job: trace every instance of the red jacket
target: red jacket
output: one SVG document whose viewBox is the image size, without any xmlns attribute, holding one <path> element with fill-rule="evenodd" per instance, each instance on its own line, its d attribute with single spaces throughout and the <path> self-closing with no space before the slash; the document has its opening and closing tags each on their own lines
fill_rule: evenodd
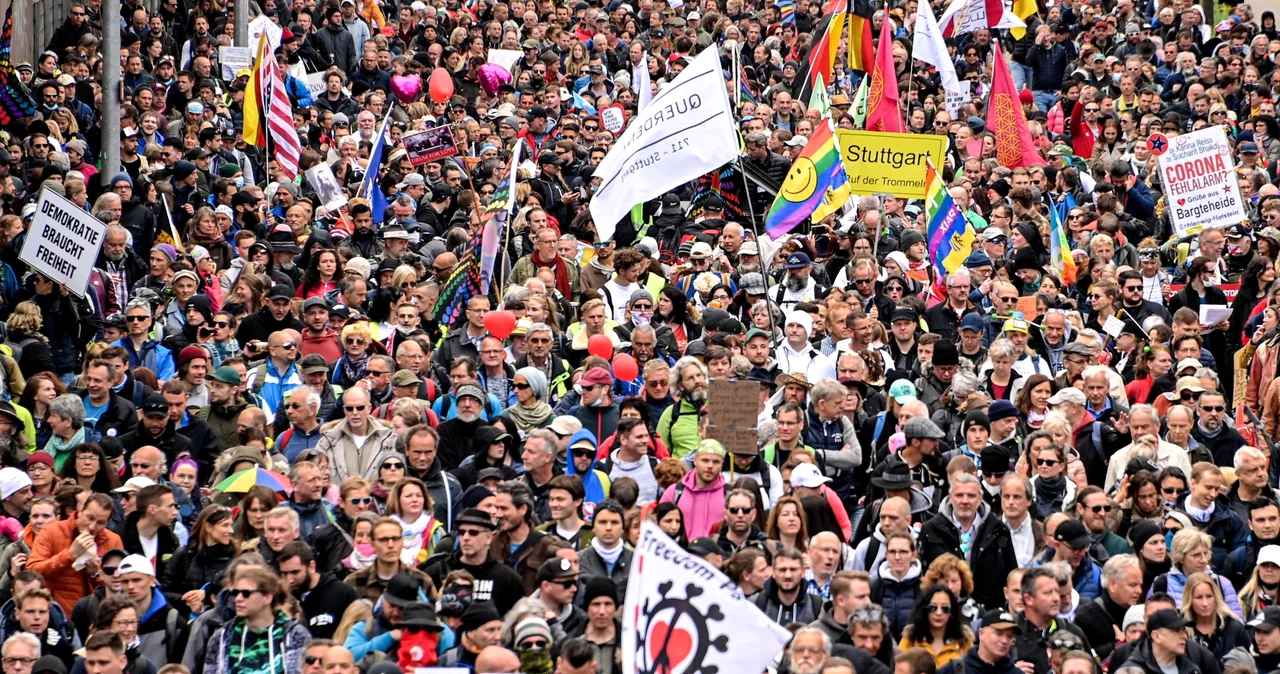
<svg viewBox="0 0 1280 674">
<path fill-rule="evenodd" d="M 326 327 L 324 333 L 319 336 L 312 335 L 310 330 L 302 330 L 302 339 L 300 353 L 303 357 L 313 354 L 319 354 L 329 363 L 334 363 L 342 357 L 343 351 L 339 341 L 337 332 L 331 328 Z"/>
</svg>

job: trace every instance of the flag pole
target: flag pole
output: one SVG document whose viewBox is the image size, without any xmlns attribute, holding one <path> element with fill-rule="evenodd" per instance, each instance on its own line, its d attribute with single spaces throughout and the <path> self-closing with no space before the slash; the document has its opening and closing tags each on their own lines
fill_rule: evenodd
<svg viewBox="0 0 1280 674">
<path fill-rule="evenodd" d="M 745 189 L 747 206 L 754 236 L 758 247 L 761 236 L 760 225 L 754 216 L 754 208 L 751 202 L 751 191 L 750 180 L 747 175 L 741 153 L 736 160 L 737 168 L 742 176 Z M 771 255 L 766 255 L 764 251 L 758 251 L 761 263 L 761 274 L 765 282 L 769 338 L 771 343 L 774 338 L 774 331 L 776 327 L 772 312 L 773 303 L 769 299 L 767 293 L 769 289 L 767 281 L 770 277 L 769 266 Z"/>
</svg>

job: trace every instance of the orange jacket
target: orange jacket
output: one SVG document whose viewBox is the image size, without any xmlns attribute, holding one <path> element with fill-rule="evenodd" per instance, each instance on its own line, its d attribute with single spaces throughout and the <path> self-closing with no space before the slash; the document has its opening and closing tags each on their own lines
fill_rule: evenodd
<svg viewBox="0 0 1280 674">
<path fill-rule="evenodd" d="M 73 568 L 74 559 L 69 551 L 78 531 L 76 521 L 72 518 L 47 525 L 35 539 L 25 567 L 42 575 L 54 598 L 69 615 L 77 600 L 92 593 L 101 583 L 100 579 L 91 577 L 85 570 L 78 571 Z M 123 548 L 123 542 L 118 535 L 104 528 L 96 535 L 97 552 L 99 556 L 114 548 Z"/>
</svg>

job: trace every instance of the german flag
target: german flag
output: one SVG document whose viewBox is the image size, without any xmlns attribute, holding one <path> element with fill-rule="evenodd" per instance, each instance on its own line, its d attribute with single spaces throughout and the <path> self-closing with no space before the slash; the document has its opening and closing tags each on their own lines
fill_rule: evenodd
<svg viewBox="0 0 1280 674">
<path fill-rule="evenodd" d="M 833 68 L 840 43 L 846 15 L 842 10 L 822 20 L 814 32 L 822 35 L 811 47 L 806 63 L 796 79 L 800 90 L 792 92 L 795 99 L 806 101 L 810 99 L 820 76 L 822 81 L 829 84 L 833 81 Z"/>
<path fill-rule="evenodd" d="M 873 12 L 868 0 L 849 0 L 848 7 L 849 20 L 848 49 L 848 67 L 852 70 L 869 72 L 874 59 L 874 54 L 872 26 L 872 18 Z"/>
</svg>

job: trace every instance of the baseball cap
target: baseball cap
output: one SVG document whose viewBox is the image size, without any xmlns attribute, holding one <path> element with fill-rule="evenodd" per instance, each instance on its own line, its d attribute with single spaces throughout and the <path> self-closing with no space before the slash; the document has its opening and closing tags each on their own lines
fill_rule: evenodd
<svg viewBox="0 0 1280 674">
<path fill-rule="evenodd" d="M 1006 610 L 1000 609 L 993 609 L 986 612 L 982 618 L 982 626 L 998 629 L 1013 629 L 1016 633 L 1020 633 L 1021 629 L 1017 623 L 1015 616 Z"/>
<path fill-rule="evenodd" d="M 141 406 L 141 410 L 145 416 L 168 416 L 168 404 L 165 398 L 161 395 L 157 393 L 152 393 L 145 398 Z"/>
<path fill-rule="evenodd" d="M 303 304 L 302 310 L 304 314 L 312 308 L 322 308 L 326 310 L 326 313 L 329 309 L 328 301 L 325 298 L 316 296 L 308 299 Z"/>
<path fill-rule="evenodd" d="M 299 368 L 303 374 L 311 374 L 321 372 L 328 372 L 328 366 L 323 356 L 316 354 L 310 354 L 300 359 Z"/>
<path fill-rule="evenodd" d="M 484 391 L 477 385 L 468 383 L 459 386 L 455 394 L 455 398 L 460 399 L 465 396 L 473 397 L 483 403 L 488 399 Z"/>
<path fill-rule="evenodd" d="M 210 375 L 210 379 L 233 386 L 239 386 L 241 383 L 240 373 L 232 367 L 224 365 L 220 367 Z"/>
<path fill-rule="evenodd" d="M 117 567 L 117 577 L 132 573 L 137 573 L 148 576 L 154 577 L 156 574 L 153 566 L 147 557 L 137 554 L 132 554 L 125 557 Z"/>
<path fill-rule="evenodd" d="M 561 558 L 553 558 L 545 561 L 538 570 L 536 580 L 539 582 L 578 577 L 579 573 L 573 568 L 573 564 L 569 559 Z"/>
<path fill-rule="evenodd" d="M 784 268 L 789 270 L 792 269 L 799 269 L 807 267 L 811 264 L 811 260 L 807 254 L 803 252 L 795 252 L 788 257 Z"/>
<path fill-rule="evenodd" d="M 1157 629 L 1182 629 L 1191 624 L 1191 621 L 1185 617 L 1182 613 L 1175 609 L 1162 609 L 1155 612 L 1148 617 L 1147 622 L 1147 630 L 1148 634 Z"/>
<path fill-rule="evenodd" d="M 1052 396 L 1047 401 L 1049 405 L 1058 405 L 1066 403 L 1074 403 L 1083 406 L 1087 404 L 1086 398 L 1080 390 L 1073 387 L 1067 387 L 1060 390 Z"/>
<path fill-rule="evenodd" d="M 917 400 L 917 391 L 914 385 L 908 379 L 900 379 L 891 385 L 888 392 L 890 396 L 901 405 Z"/>
<path fill-rule="evenodd" d="M 416 386 L 421 383 L 421 379 L 411 371 L 407 369 L 401 369 L 396 371 L 392 377 L 391 384 L 396 387 L 412 386 Z"/>
<path fill-rule="evenodd" d="M 712 249 L 710 245 L 705 242 L 700 241 L 694 243 L 690 252 L 690 258 L 695 259 L 705 259 L 710 257 L 712 253 Z"/>
<path fill-rule="evenodd" d="M 1280 607 L 1272 606 L 1265 609 L 1246 624 L 1251 628 L 1267 632 L 1280 627 Z M 1275 546 L 1266 546 L 1269 547 L 1277 547 Z"/>
<path fill-rule="evenodd" d="M 129 479 L 120 487 L 113 490 L 116 493 L 125 493 L 134 492 L 146 487 L 156 484 L 154 480 L 144 476 L 134 476 Z"/>
<path fill-rule="evenodd" d="M 1076 520 L 1067 520 L 1060 523 L 1054 534 L 1054 540 L 1058 542 L 1063 543 L 1076 550 L 1088 547 L 1092 544 L 1092 538 L 1088 531 L 1082 523 Z"/>
<path fill-rule="evenodd" d="M 1271 563 L 1280 566 L 1280 545 L 1267 545 L 1259 549 L 1256 564 L 1260 565 L 1264 563 Z"/>
<path fill-rule="evenodd" d="M 831 482 L 831 478 L 822 475 L 816 465 L 806 463 L 802 463 L 792 470 L 790 482 L 793 487 L 817 488 L 824 484 Z"/>
</svg>

